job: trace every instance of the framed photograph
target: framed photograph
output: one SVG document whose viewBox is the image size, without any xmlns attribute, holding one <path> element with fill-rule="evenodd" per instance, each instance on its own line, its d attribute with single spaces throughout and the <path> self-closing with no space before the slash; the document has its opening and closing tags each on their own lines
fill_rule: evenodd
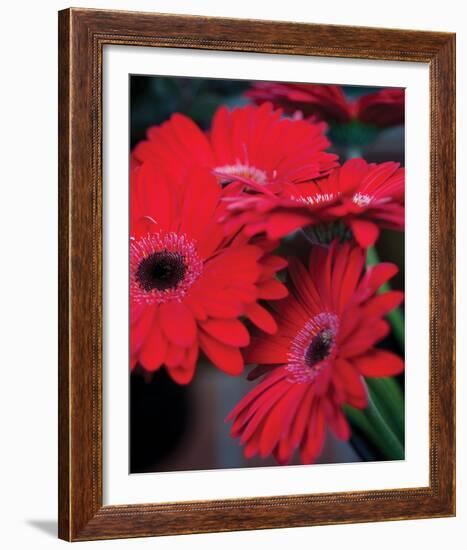
<svg viewBox="0 0 467 550">
<path fill-rule="evenodd" d="M 455 512 L 455 34 L 78 9 L 59 12 L 59 537 L 70 541 L 452 516 Z"/>
</svg>

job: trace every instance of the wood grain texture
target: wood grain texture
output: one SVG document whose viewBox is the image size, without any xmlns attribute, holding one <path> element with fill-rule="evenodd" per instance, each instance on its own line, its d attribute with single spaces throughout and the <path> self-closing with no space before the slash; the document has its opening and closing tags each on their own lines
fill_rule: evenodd
<svg viewBox="0 0 467 550">
<path fill-rule="evenodd" d="M 94 10 L 70 9 L 59 13 L 59 534 L 64 540 L 80 540 L 267 528 L 449 516 L 455 512 L 455 279 L 455 34 L 444 33 L 183 16 Z M 102 506 L 102 70 L 102 51 L 105 44 L 117 44 L 352 58 L 416 61 L 429 64 L 431 104 L 430 344 L 430 483 L 427 488 L 307 495 L 200 502 L 119 506 Z"/>
</svg>

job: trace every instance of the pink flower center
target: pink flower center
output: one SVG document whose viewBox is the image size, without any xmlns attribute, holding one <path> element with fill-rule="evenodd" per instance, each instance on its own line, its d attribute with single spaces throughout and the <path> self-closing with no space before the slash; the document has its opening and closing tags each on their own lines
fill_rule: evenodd
<svg viewBox="0 0 467 550">
<path fill-rule="evenodd" d="M 221 183 L 228 183 L 238 177 L 242 179 L 251 180 L 262 185 L 267 183 L 268 179 L 266 172 L 256 167 L 241 163 L 238 161 L 233 165 L 228 165 L 215 168 L 214 173 L 221 178 Z"/>
<path fill-rule="evenodd" d="M 372 196 L 364 193 L 358 192 L 353 195 L 352 200 L 357 206 L 363 207 L 367 206 L 372 202 L 373 198 Z"/>
<path fill-rule="evenodd" d="M 312 195 L 304 195 L 300 196 L 292 195 L 291 194 L 290 199 L 296 202 L 303 204 L 307 206 L 315 206 L 331 202 L 340 196 L 336 193 L 316 193 Z"/>
<path fill-rule="evenodd" d="M 336 351 L 336 336 L 339 329 L 339 321 L 337 316 L 332 313 L 325 312 L 319 314 L 308 320 L 292 341 L 288 353 L 288 363 L 286 368 L 291 375 L 291 380 L 295 382 L 308 383 L 312 382 L 329 363 Z"/>
<path fill-rule="evenodd" d="M 137 240 L 131 238 L 130 249 L 130 290 L 131 298 L 134 302 L 151 304 L 182 300 L 190 288 L 202 273 L 203 263 L 197 253 L 194 241 L 190 240 L 183 234 L 177 234 L 171 233 L 157 233 L 149 234 Z"/>
</svg>

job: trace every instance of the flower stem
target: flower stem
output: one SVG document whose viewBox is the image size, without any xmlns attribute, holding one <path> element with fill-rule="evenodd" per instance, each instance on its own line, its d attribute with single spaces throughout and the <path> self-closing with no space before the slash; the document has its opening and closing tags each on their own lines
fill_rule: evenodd
<svg viewBox="0 0 467 550">
<path fill-rule="evenodd" d="M 368 437 L 373 444 L 382 452 L 386 459 L 393 460 L 403 460 L 405 456 L 404 446 L 387 422 L 376 405 L 370 392 L 368 407 L 364 410 L 359 410 L 349 406 L 345 406 L 345 411 L 351 422 L 355 426 Z"/>
<path fill-rule="evenodd" d="M 384 448 L 385 448 L 389 458 L 403 460 L 405 456 L 404 447 L 403 443 L 399 440 L 388 424 L 378 408 L 370 394 L 369 405 L 364 412 L 372 425 L 379 433 L 379 437 L 384 443 Z"/>
<path fill-rule="evenodd" d="M 405 436 L 405 428 L 404 399 L 400 388 L 397 382 L 394 378 L 368 378 L 366 380 L 370 393 L 375 404 L 390 427 L 400 440 L 403 441 Z"/>
<path fill-rule="evenodd" d="M 398 307 L 389 312 L 386 316 L 392 328 L 392 332 L 402 351 L 405 351 L 405 323 L 404 316 L 400 308 Z M 375 247 L 369 247 L 367 253 L 367 266 L 376 265 L 380 261 Z M 382 293 L 390 290 L 390 285 L 386 283 L 379 288 L 378 293 Z"/>
</svg>

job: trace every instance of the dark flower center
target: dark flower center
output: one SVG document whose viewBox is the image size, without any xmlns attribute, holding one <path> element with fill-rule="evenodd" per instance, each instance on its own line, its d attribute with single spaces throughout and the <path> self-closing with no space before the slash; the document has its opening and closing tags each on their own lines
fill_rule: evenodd
<svg viewBox="0 0 467 550">
<path fill-rule="evenodd" d="M 312 368 L 329 356 L 333 341 L 333 332 L 329 329 L 323 329 L 314 336 L 306 350 L 304 359 L 307 367 Z"/>
<path fill-rule="evenodd" d="M 136 279 L 139 285 L 144 291 L 149 292 L 153 290 L 165 290 L 174 288 L 183 281 L 187 268 L 182 254 L 176 252 L 163 251 L 152 253 L 141 261 L 136 272 Z"/>
<path fill-rule="evenodd" d="M 334 356 L 337 352 L 337 336 L 339 332 L 339 319 L 335 313 L 324 311 L 310 318 L 292 340 L 288 354 L 288 363 L 286 368 L 291 374 L 291 379 L 296 382 L 301 383 L 312 383 L 321 372 L 321 371 L 331 365 Z"/>
</svg>

